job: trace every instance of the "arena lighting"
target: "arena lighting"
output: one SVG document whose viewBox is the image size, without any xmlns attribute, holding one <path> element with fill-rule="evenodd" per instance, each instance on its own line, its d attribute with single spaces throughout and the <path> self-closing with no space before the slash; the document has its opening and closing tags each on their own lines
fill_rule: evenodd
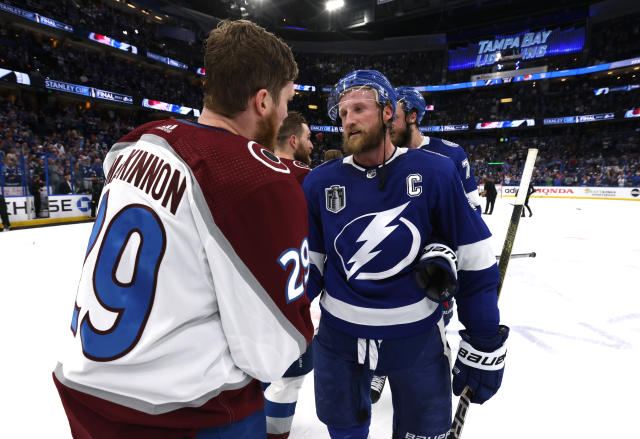
<svg viewBox="0 0 640 439">
<path fill-rule="evenodd" d="M 514 100 L 511 98 L 502 98 L 501 100 L 500 98 L 500 103 L 510 103 Z"/>
<path fill-rule="evenodd" d="M 326 10 L 330 12 L 334 11 L 343 7 L 344 5 L 344 0 L 328 0 L 326 3 Z"/>
<path fill-rule="evenodd" d="M 313 104 L 309 104 L 308 107 L 309 109 L 316 110 L 318 109 L 318 106 Z"/>
<path fill-rule="evenodd" d="M 135 10 L 136 6 L 130 3 L 127 3 L 127 5 L 128 7 L 133 8 L 134 8 Z"/>
</svg>

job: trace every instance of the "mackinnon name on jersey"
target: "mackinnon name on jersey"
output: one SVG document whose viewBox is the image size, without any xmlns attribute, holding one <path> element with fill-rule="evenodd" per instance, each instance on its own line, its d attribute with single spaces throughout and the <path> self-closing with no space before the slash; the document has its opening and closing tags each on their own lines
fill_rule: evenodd
<svg viewBox="0 0 640 439">
<path fill-rule="evenodd" d="M 186 189 L 186 177 L 183 177 L 178 169 L 173 169 L 169 163 L 147 151 L 134 148 L 129 155 L 123 154 L 118 155 L 107 176 L 106 185 L 115 179 L 124 181 L 149 194 L 156 200 L 162 199 L 161 204 L 165 209 L 170 202 L 170 211 L 174 216 Z"/>
</svg>

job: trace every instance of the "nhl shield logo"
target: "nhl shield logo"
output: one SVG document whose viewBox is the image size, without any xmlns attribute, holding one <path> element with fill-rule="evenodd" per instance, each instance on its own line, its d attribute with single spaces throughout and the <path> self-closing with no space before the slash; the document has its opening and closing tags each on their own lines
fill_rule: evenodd
<svg viewBox="0 0 640 439">
<path fill-rule="evenodd" d="M 346 197 L 345 186 L 333 185 L 331 187 L 325 188 L 326 204 L 326 209 L 331 212 L 336 213 L 340 212 L 345 207 L 346 203 Z"/>
</svg>

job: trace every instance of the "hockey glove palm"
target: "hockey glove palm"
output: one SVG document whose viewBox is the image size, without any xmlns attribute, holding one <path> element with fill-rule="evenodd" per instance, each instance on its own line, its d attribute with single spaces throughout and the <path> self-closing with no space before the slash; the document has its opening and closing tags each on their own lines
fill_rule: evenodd
<svg viewBox="0 0 640 439">
<path fill-rule="evenodd" d="M 505 342 L 509 333 L 509 327 L 500 325 L 497 335 L 491 338 L 471 338 L 465 329 L 459 332 L 462 338 L 453 371 L 453 378 L 452 387 L 455 395 L 460 395 L 467 385 L 472 389 L 471 402 L 481 404 L 488 400 L 497 392 L 501 385 L 504 369 L 504 361 L 506 354 Z"/>
<path fill-rule="evenodd" d="M 454 252 L 448 247 L 442 244 L 433 243 L 426 246 L 414 270 L 416 282 L 425 291 L 425 295 L 431 300 L 440 303 L 445 302 L 453 298 L 457 290 L 457 258 Z"/>
</svg>

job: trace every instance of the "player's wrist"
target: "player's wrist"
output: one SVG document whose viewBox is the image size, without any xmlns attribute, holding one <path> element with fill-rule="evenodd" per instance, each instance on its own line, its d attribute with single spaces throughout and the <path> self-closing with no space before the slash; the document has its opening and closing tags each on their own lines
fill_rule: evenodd
<svg viewBox="0 0 640 439">
<path fill-rule="evenodd" d="M 510 328 L 505 325 L 499 325 L 497 332 L 494 336 L 486 337 L 474 335 L 465 330 L 458 331 L 461 337 L 463 342 L 469 345 L 474 349 L 483 352 L 491 352 L 495 351 L 504 345 L 509 334 Z"/>
</svg>

